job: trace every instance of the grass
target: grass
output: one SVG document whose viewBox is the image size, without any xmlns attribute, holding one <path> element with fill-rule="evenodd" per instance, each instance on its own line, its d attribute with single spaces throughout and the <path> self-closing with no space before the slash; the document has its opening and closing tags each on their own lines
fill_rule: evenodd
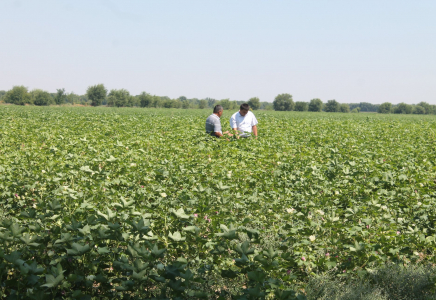
<svg viewBox="0 0 436 300">
<path fill-rule="evenodd" d="M 389 264 L 381 268 L 370 273 L 362 279 L 349 279 L 345 280 L 334 277 L 327 273 L 316 276 L 310 278 L 306 290 L 308 300 L 389 300 L 425 300 L 436 299 L 435 288 L 435 281 L 436 267 L 429 265 L 415 265 L 401 266 L 393 264 Z"/>
</svg>

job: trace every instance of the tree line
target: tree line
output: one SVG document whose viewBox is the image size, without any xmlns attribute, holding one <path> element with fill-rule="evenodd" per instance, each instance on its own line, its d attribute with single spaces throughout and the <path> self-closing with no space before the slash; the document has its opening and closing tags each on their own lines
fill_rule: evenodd
<svg viewBox="0 0 436 300">
<path fill-rule="evenodd" d="M 74 104 L 96 106 L 104 105 L 114 107 L 144 107 L 167 108 L 179 108 L 183 109 L 196 108 L 201 109 L 212 108 L 218 104 L 222 105 L 225 110 L 233 110 L 238 109 L 241 104 L 247 102 L 254 111 L 260 109 L 267 110 L 286 111 L 335 112 L 349 113 L 370 112 L 386 113 L 409 114 L 436 114 L 436 105 L 431 105 L 425 102 L 421 102 L 415 105 L 400 103 L 396 105 L 386 102 L 382 104 L 373 104 L 365 102 L 355 103 L 350 104 L 344 103 L 340 103 L 335 100 L 329 100 L 325 103 L 316 97 L 308 102 L 298 101 L 294 102 L 292 96 L 286 93 L 277 95 L 272 103 L 268 102 L 261 102 L 258 97 L 253 97 L 248 100 L 236 100 L 224 99 L 218 100 L 211 98 L 199 99 L 195 98 L 189 99 L 185 96 L 181 96 L 176 99 L 172 99 L 166 96 L 160 96 L 154 95 L 144 92 L 138 95 L 132 95 L 125 89 L 112 89 L 109 92 L 103 84 L 89 86 L 85 95 L 78 95 L 72 92 L 67 94 L 65 89 L 57 89 L 56 93 L 50 93 L 40 89 L 36 89 L 29 91 L 25 86 L 14 86 L 10 91 L 0 91 L 0 102 L 21 105 L 39 105 L 37 106 Z"/>
<path fill-rule="evenodd" d="M 125 89 L 113 89 L 108 91 L 102 83 L 89 87 L 84 95 L 78 95 L 72 92 L 67 94 L 65 89 L 57 89 L 57 93 L 50 93 L 40 89 L 36 89 L 29 91 L 25 86 L 14 86 L 10 91 L 0 91 L 0 102 L 21 105 L 35 105 L 39 106 L 58 105 L 81 105 L 98 106 L 102 105 L 114 107 L 144 107 L 167 108 L 180 108 L 184 109 L 195 108 L 203 109 L 208 108 L 212 108 L 218 104 L 222 105 L 226 110 L 234 109 L 238 109 L 241 104 L 247 102 L 246 100 L 236 100 L 224 99 L 218 100 L 211 98 L 199 99 L 195 98 L 189 99 L 185 96 L 181 96 L 176 99 L 172 99 L 166 96 L 160 96 L 154 95 L 144 92 L 138 95 L 132 95 Z M 270 102 L 260 102 L 258 97 L 253 97 L 247 101 L 254 109 L 261 109 L 272 110 L 274 106 Z"/>
<path fill-rule="evenodd" d="M 387 113 L 404 114 L 436 114 L 436 105 L 431 105 L 426 102 L 422 102 L 413 105 L 404 103 L 394 104 L 387 102 L 380 104 L 373 104 L 365 102 L 355 103 L 352 104 L 340 103 L 335 100 L 328 100 L 325 104 L 319 99 L 316 98 L 309 101 L 311 102 L 294 102 L 292 99 L 292 95 L 288 94 L 280 94 L 275 99 L 273 103 L 274 110 L 281 111 L 303 111 L 322 112 L 320 111 L 329 112 L 355 113 L 364 112 L 375 112 L 387 114 Z"/>
</svg>

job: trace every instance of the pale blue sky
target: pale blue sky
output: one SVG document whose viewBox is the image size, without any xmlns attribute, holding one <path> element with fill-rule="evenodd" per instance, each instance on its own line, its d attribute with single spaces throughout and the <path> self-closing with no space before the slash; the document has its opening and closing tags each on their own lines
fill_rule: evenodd
<svg viewBox="0 0 436 300">
<path fill-rule="evenodd" d="M 341 103 L 368 102 L 416 103 L 422 100 L 436 105 L 436 0 L 295 0 L 279 1 L 235 0 L 111 1 L 51 0 L 26 1 L 0 0 L 0 89 L 7 90 L 16 84 L 55 92 L 58 87 L 80 94 L 85 93 L 88 86 L 103 82 L 110 89 L 125 88 L 135 95 L 143 91 L 160 96 L 198 98 L 211 97 L 217 99 L 246 100 L 257 95 L 261 101 L 272 101 L 278 93 L 291 93 L 295 101 L 308 101 L 313 98 L 320 98 L 324 101 L 335 99 Z"/>
</svg>

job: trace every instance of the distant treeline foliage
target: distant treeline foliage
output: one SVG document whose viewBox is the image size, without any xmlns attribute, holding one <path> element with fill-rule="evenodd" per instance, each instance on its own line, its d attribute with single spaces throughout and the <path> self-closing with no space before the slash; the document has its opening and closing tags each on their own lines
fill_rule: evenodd
<svg viewBox="0 0 436 300">
<path fill-rule="evenodd" d="M 109 92 L 103 84 L 99 84 L 88 87 L 86 94 L 82 95 L 78 95 L 72 92 L 67 94 L 65 89 L 57 89 L 57 93 L 50 93 L 40 89 L 36 89 L 29 91 L 25 86 L 14 86 L 11 90 L 7 91 L 0 90 L 0 103 L 7 103 L 19 105 L 36 105 L 40 106 L 55 105 L 85 105 L 96 106 L 105 105 L 115 107 L 144 107 L 190 109 L 190 108 L 205 109 L 210 109 L 218 104 L 222 105 L 225 110 L 237 110 L 242 103 L 248 103 L 253 110 L 299 111 L 322 112 L 336 112 L 349 113 L 370 112 L 404 114 L 436 114 L 436 105 L 431 105 L 425 102 L 412 105 L 404 103 L 394 104 L 387 102 L 380 104 L 372 104 L 367 102 L 353 103 L 349 104 L 345 103 L 340 103 L 335 100 L 328 100 L 325 104 L 322 100 L 315 98 L 307 102 L 300 101 L 294 102 L 292 96 L 286 93 L 277 95 L 273 102 L 261 102 L 258 97 L 253 97 L 248 100 L 236 100 L 224 99 L 218 100 L 211 98 L 199 99 L 195 98 L 189 99 L 185 96 L 181 96 L 176 99 L 172 99 L 166 96 L 160 96 L 154 95 L 144 92 L 138 95 L 132 95 L 125 89 L 112 89 Z"/>
<path fill-rule="evenodd" d="M 386 102 L 382 104 L 373 104 L 364 102 L 348 104 L 344 103 L 340 103 L 335 100 L 328 100 L 325 104 L 318 98 L 310 100 L 310 102 L 294 102 L 291 94 L 279 94 L 275 99 L 273 103 L 274 109 L 278 111 L 293 111 L 330 112 L 354 113 L 365 112 L 392 113 L 399 114 L 436 114 L 436 105 L 431 105 L 425 102 L 421 102 L 415 105 L 400 103 L 396 105 Z"/>
</svg>

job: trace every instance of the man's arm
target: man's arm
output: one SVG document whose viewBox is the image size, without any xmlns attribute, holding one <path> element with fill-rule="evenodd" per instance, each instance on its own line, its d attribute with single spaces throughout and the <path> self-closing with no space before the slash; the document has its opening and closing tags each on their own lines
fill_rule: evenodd
<svg viewBox="0 0 436 300">
<path fill-rule="evenodd" d="M 257 138 L 258 134 L 257 129 L 257 125 L 253 125 L 255 126 L 252 126 L 252 130 L 256 138 Z"/>
<path fill-rule="evenodd" d="M 237 124 L 235 119 L 233 115 L 232 116 L 230 119 L 230 127 L 234 130 L 236 130 Z"/>
</svg>

